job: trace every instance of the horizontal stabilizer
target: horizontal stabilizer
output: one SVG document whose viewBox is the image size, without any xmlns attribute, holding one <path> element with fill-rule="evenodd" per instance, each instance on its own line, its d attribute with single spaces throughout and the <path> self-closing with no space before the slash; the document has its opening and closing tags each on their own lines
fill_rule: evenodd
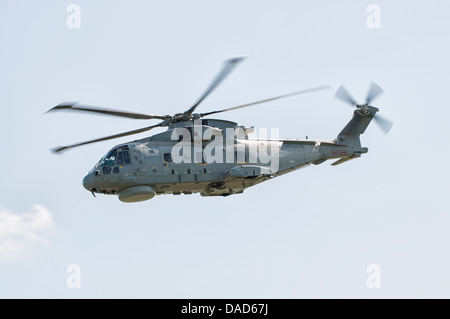
<svg viewBox="0 0 450 319">
<path fill-rule="evenodd" d="M 342 158 L 332 163 L 331 165 L 334 166 L 338 165 L 353 159 L 361 157 L 359 156 L 351 156 L 353 157 L 343 158 Z"/>
</svg>

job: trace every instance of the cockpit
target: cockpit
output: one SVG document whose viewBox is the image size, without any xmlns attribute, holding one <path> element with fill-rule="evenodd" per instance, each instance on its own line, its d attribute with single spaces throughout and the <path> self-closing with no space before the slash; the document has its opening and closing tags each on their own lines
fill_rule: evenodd
<svg viewBox="0 0 450 319">
<path fill-rule="evenodd" d="M 129 151 L 129 147 L 126 145 L 114 149 L 107 153 L 99 162 L 98 166 L 109 166 L 120 165 L 118 166 L 124 165 L 131 164 L 130 154 Z"/>
<path fill-rule="evenodd" d="M 130 165 L 131 161 L 130 150 L 128 144 L 123 146 L 117 147 L 108 152 L 98 163 L 94 168 L 100 169 L 103 175 L 107 175 L 111 173 L 111 171 L 114 173 L 118 173 L 120 168 L 124 165 Z"/>
<path fill-rule="evenodd" d="M 121 173 L 125 173 L 131 169 L 132 159 L 131 161 L 130 149 L 128 145 L 121 145 L 111 150 L 104 156 L 101 159 L 88 173 L 83 180 L 83 186 L 88 190 L 92 192 L 102 193 L 106 194 L 111 193 L 115 193 L 114 187 L 115 183 L 115 178 Z M 100 178 L 100 176 L 110 176 L 111 179 L 107 178 L 107 179 Z"/>
</svg>

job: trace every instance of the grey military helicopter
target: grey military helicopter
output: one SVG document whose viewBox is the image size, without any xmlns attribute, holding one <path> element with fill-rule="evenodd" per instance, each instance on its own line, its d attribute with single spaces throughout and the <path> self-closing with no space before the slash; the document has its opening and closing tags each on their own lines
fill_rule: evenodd
<svg viewBox="0 0 450 319">
<path fill-rule="evenodd" d="M 226 77 L 245 57 L 236 57 L 225 61 L 222 69 L 206 90 L 194 104 L 184 112 L 173 115 L 160 115 L 146 114 L 81 105 L 76 103 L 62 103 L 52 108 L 48 112 L 64 110 L 80 112 L 87 112 L 135 119 L 162 120 L 157 124 L 126 132 L 71 145 L 54 148 L 55 154 L 76 147 L 145 132 L 160 127 L 167 127 L 166 131 L 141 139 L 117 145 L 107 152 L 83 179 L 83 186 L 94 195 L 98 194 L 118 195 L 119 200 L 126 202 L 135 202 L 147 200 L 162 194 L 186 194 L 199 193 L 203 196 L 225 196 L 242 193 L 247 188 L 311 164 L 317 165 L 329 160 L 336 160 L 330 165 L 338 165 L 367 153 L 369 148 L 361 146 L 360 138 L 373 118 L 386 134 L 392 128 L 392 122 L 378 115 L 379 108 L 368 105 L 384 91 L 373 82 L 367 93 L 365 103 L 359 105 L 342 85 L 336 92 L 336 97 L 356 108 L 350 121 L 333 140 L 252 139 L 248 137 L 255 128 L 239 125 L 235 122 L 219 119 L 204 119 L 208 116 L 268 102 L 296 95 L 328 89 L 332 86 L 320 86 L 242 105 L 204 113 L 193 113 L 200 104 Z"/>
</svg>

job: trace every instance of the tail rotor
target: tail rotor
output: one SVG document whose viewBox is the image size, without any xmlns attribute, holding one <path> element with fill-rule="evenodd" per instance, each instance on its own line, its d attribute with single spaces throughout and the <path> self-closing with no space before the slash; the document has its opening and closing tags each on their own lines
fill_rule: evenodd
<svg viewBox="0 0 450 319">
<path fill-rule="evenodd" d="M 336 92 L 335 97 L 348 104 L 359 109 L 361 115 L 368 115 L 373 112 L 369 109 L 369 106 L 372 102 L 385 91 L 377 84 L 372 82 L 367 92 L 364 104 L 358 104 L 343 85 L 340 86 Z M 375 112 L 373 115 L 375 121 L 381 130 L 386 134 L 390 131 L 393 125 L 392 121 L 381 116 Z"/>
</svg>

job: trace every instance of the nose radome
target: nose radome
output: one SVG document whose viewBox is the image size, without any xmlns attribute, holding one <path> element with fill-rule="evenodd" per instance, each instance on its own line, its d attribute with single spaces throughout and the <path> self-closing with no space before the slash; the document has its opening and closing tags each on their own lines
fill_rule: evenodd
<svg viewBox="0 0 450 319">
<path fill-rule="evenodd" d="M 87 175 L 83 178 L 82 184 L 83 182 L 83 187 L 89 191 L 94 188 L 94 177 L 92 173 L 91 173 Z"/>
</svg>

